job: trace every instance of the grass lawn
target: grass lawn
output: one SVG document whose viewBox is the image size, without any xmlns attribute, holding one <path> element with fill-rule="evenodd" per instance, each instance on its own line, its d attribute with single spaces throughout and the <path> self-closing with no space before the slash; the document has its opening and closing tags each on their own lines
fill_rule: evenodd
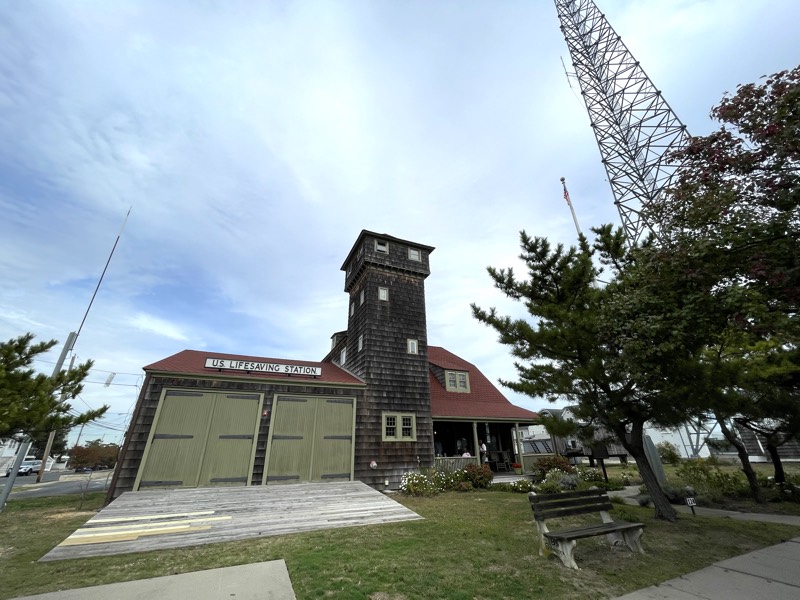
<svg viewBox="0 0 800 600">
<path fill-rule="evenodd" d="M 646 522 L 643 543 L 647 556 L 635 555 L 623 549 L 610 551 L 602 537 L 578 541 L 575 558 L 583 570 L 576 572 L 563 568 L 557 558 L 540 559 L 531 511 L 525 494 L 477 491 L 466 493 L 450 492 L 427 498 L 395 496 L 397 500 L 425 518 L 421 521 L 333 530 L 153 552 L 42 563 L 35 562 L 89 518 L 102 502 L 103 494 L 91 494 L 79 509 L 77 498 L 68 496 L 10 502 L 0 517 L 0 573 L 0 599 L 17 596 L 276 559 L 285 559 L 297 598 L 343 598 L 385 600 L 428 598 L 468 599 L 569 598 L 610 598 L 696 570 L 719 560 L 800 536 L 800 528 L 779 525 L 683 515 L 677 524 L 654 521 L 651 509 L 620 505 L 614 508 L 614 518 Z"/>
</svg>

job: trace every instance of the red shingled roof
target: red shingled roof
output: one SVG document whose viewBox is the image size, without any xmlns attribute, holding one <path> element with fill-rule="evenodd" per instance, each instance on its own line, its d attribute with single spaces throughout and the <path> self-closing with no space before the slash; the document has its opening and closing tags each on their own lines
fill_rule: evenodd
<svg viewBox="0 0 800 600">
<path fill-rule="evenodd" d="M 428 362 L 447 370 L 465 371 L 469 374 L 470 393 L 447 392 L 431 370 L 430 375 L 430 390 L 433 418 L 472 418 L 489 420 L 500 419 L 529 422 L 537 418 L 537 413 L 512 405 L 489 380 L 473 365 L 441 347 L 428 346 Z"/>
<path fill-rule="evenodd" d="M 329 362 L 318 362 L 280 359 L 191 350 L 183 351 L 144 367 L 146 372 L 162 372 L 186 374 L 218 375 L 233 376 L 273 380 L 294 381 L 308 380 L 320 383 L 334 383 L 365 386 L 364 382 L 355 376 Z M 319 377 L 299 375 L 287 375 L 279 373 L 268 373 L 253 371 L 207 368 L 205 364 L 206 358 L 213 358 L 260 363 L 270 363 L 316 367 L 323 369 Z"/>
</svg>

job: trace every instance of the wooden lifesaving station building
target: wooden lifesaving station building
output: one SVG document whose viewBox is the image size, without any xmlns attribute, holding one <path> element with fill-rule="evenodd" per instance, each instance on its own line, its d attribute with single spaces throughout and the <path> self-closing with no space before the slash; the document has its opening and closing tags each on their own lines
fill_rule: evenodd
<svg viewBox="0 0 800 600">
<path fill-rule="evenodd" d="M 397 489 L 404 472 L 433 465 L 437 456 L 460 456 L 465 449 L 476 457 L 478 440 L 486 441 L 489 451 L 513 453 L 514 428 L 532 424 L 537 414 L 511 404 L 475 366 L 442 348 L 428 345 L 424 289 L 432 247 L 363 230 L 342 266 L 349 298 L 347 330 L 333 334 L 331 351 L 319 362 L 290 360 L 186 350 L 144 367 L 146 375 L 112 480 L 109 501 L 126 491 L 158 488 L 254 485 L 315 481 L 360 480 L 377 489 Z"/>
</svg>

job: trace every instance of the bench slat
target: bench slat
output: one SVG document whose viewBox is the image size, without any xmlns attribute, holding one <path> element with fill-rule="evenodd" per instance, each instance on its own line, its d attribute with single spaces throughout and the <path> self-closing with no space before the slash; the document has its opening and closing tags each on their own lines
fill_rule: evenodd
<svg viewBox="0 0 800 600">
<path fill-rule="evenodd" d="M 541 521 L 554 518 L 558 518 L 583 514 L 594 514 L 603 511 L 608 511 L 613 510 L 613 505 L 609 502 L 600 503 L 569 508 L 556 508 L 545 510 L 540 509 L 538 510 L 534 509 L 534 516 L 537 521 Z"/>
<path fill-rule="evenodd" d="M 643 528 L 644 524 L 640 523 L 618 522 L 605 523 L 550 532 L 544 534 L 546 538 L 561 540 L 570 540 L 581 539 L 609 533 L 625 531 L 636 529 Z"/>
</svg>

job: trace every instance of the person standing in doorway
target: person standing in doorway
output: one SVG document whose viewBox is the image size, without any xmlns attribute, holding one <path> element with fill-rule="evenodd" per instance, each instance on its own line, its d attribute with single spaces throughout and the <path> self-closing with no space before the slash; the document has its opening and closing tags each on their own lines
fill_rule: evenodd
<svg viewBox="0 0 800 600">
<path fill-rule="evenodd" d="M 487 452 L 487 448 L 483 440 L 479 440 L 479 447 L 480 459 L 481 463 L 487 463 L 488 461 Z"/>
</svg>

